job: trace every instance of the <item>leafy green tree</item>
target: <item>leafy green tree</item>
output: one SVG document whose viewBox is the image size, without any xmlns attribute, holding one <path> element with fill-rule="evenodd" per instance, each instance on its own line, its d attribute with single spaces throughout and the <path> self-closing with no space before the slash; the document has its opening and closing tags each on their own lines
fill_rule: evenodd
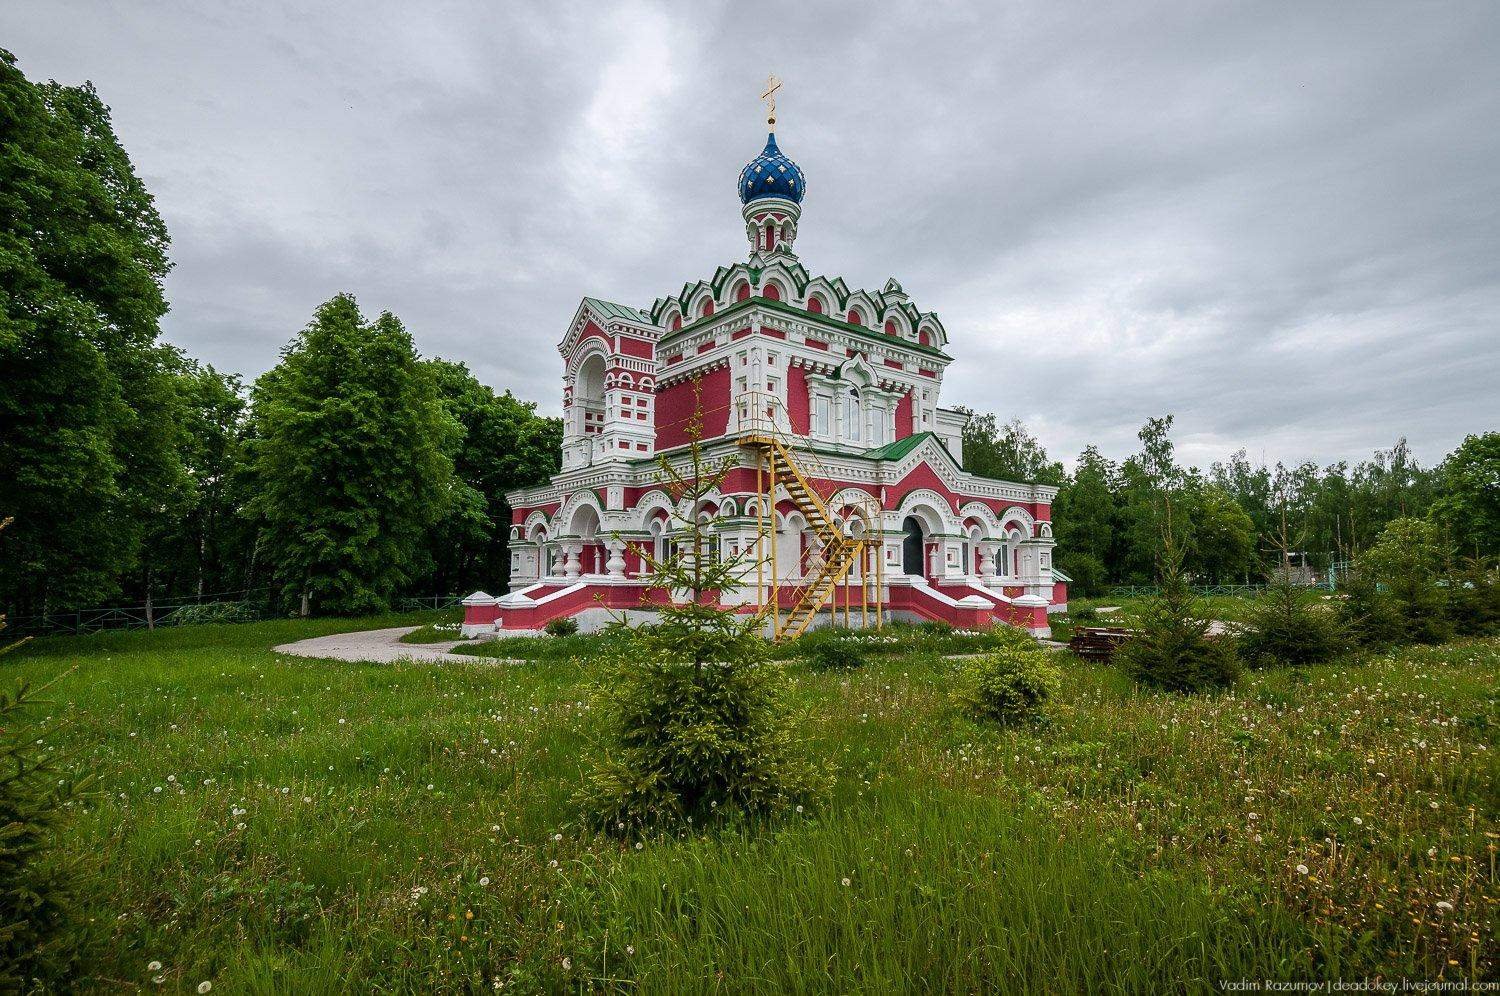
<svg viewBox="0 0 1500 996">
<path fill-rule="evenodd" d="M 1466 556 L 1480 558 L 1500 555 L 1500 432 L 1491 431 L 1480 435 L 1469 435 L 1440 465 L 1436 474 L 1436 496 L 1428 515 L 1448 532 L 1458 549 Z"/>
<path fill-rule="evenodd" d="M 1192 541 L 1186 564 L 1192 573 L 1217 583 L 1235 581 L 1248 574 L 1254 565 L 1255 551 L 1254 521 L 1229 494 L 1213 484 L 1205 484 L 1195 489 L 1186 502 Z"/>
<path fill-rule="evenodd" d="M 161 284 L 169 268 L 167 231 L 113 131 L 109 111 L 92 88 L 27 82 L 9 52 L 0 51 L 0 367 L 5 381 L 0 407 L 0 507 L 17 516 L 0 569 L 0 602 L 25 609 L 53 608 L 97 601 L 117 592 L 120 577 L 135 567 L 151 520 L 179 504 L 188 485 L 177 452 L 180 431 L 173 378 L 178 354 L 158 342 L 159 320 L 167 308 Z"/>
<path fill-rule="evenodd" d="M 431 369 L 419 361 L 409 334 L 389 312 L 367 324 L 352 296 L 342 293 L 318 308 L 313 320 L 284 351 L 280 363 L 260 379 L 254 388 L 250 456 L 255 492 L 250 508 L 260 525 L 276 579 L 288 604 L 304 595 L 319 612 L 354 613 L 381 610 L 422 563 L 430 528 L 453 507 L 456 485 L 451 457 L 460 428 L 441 402 Z"/>
<path fill-rule="evenodd" d="M 962 444 L 965 469 L 977 475 L 1005 480 L 1032 482 L 1059 486 L 1065 478 L 1061 463 L 1050 460 L 1045 449 L 1018 417 L 1001 426 L 993 413 L 978 415 L 966 408 L 957 409 L 970 416 L 962 432 Z"/>
<path fill-rule="evenodd" d="M 1165 517 L 1168 504 L 1184 483 L 1185 474 L 1175 461 L 1174 447 L 1170 437 L 1173 415 L 1147 419 L 1138 433 L 1142 446 L 1141 451 L 1127 459 L 1121 467 L 1118 505 L 1119 525 L 1113 534 L 1114 550 L 1112 556 L 1117 577 L 1124 581 L 1147 582 L 1157 573 L 1160 541 L 1166 526 Z M 1178 541 L 1178 553 L 1184 545 Z"/>
<path fill-rule="evenodd" d="M 453 508 L 433 529 L 433 541 L 428 545 L 434 556 L 430 589 L 436 592 L 462 592 L 476 587 L 507 586 L 509 570 L 508 541 L 512 512 L 504 497 L 506 492 L 543 483 L 560 469 L 562 420 L 537 415 L 535 403 L 519 401 L 509 391 L 499 395 L 476 379 L 464 364 L 432 359 L 429 363 L 444 405 L 463 430 L 452 456 L 458 481 Z"/>
<path fill-rule="evenodd" d="M 142 559 L 142 598 L 203 596 L 245 587 L 243 556 L 251 541 L 251 530 L 239 512 L 247 498 L 243 491 L 244 436 L 247 402 L 240 378 L 190 360 L 182 363 L 175 376 L 180 426 L 179 455 L 189 483 L 179 502 L 151 520 L 146 554 Z"/>
<path fill-rule="evenodd" d="M 1092 444 L 1081 453 L 1073 473 L 1060 489 L 1053 509 L 1058 565 L 1074 579 L 1069 595 L 1089 595 L 1101 592 L 1108 580 L 1108 566 L 1117 512 L 1114 492 L 1117 469 Z"/>
</svg>

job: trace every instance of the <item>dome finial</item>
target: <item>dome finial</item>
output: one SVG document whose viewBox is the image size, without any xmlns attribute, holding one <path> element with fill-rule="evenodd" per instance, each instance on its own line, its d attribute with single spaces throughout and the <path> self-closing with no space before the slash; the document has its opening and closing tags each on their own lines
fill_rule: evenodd
<svg viewBox="0 0 1500 996">
<path fill-rule="evenodd" d="M 773 74 L 768 76 L 765 92 L 761 96 L 768 104 L 768 123 L 773 129 L 776 122 L 776 92 L 781 88 L 782 82 Z"/>
</svg>

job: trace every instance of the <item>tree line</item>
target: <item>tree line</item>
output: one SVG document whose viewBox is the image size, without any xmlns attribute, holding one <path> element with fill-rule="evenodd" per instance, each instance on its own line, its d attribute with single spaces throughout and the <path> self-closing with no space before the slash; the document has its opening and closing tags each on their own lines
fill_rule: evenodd
<svg viewBox="0 0 1500 996">
<path fill-rule="evenodd" d="M 965 468 L 980 475 L 1056 485 L 1059 491 L 1053 507 L 1057 565 L 1074 579 L 1071 593 L 1094 594 L 1111 584 L 1154 583 L 1161 542 L 1163 496 L 1175 507 L 1174 530 L 1183 551 L 1184 571 L 1208 584 L 1258 582 L 1283 556 L 1277 540 L 1285 517 L 1296 563 L 1317 573 L 1372 546 L 1390 523 L 1400 519 L 1428 519 L 1438 528 L 1451 556 L 1488 559 L 1500 554 L 1500 432 L 1470 435 L 1434 468 L 1421 467 L 1404 439 L 1358 463 L 1254 465 L 1242 449 L 1203 469 L 1179 464 L 1171 437 L 1172 415 L 1148 419 L 1138 432 L 1139 450 L 1117 462 L 1092 444 L 1083 449 L 1070 473 L 1052 458 L 1019 419 L 1002 424 L 993 414 L 973 415 L 963 434 Z"/>
<path fill-rule="evenodd" d="M 328 300 L 284 349 L 276 366 L 250 385 L 161 341 L 159 324 L 168 307 L 162 284 L 170 268 L 168 231 L 114 131 L 109 110 L 92 87 L 27 81 L 8 52 L 0 51 L 0 514 L 15 521 L 0 537 L 0 608 L 15 616 L 128 600 L 146 602 L 263 588 L 280 608 L 335 612 L 376 611 L 403 593 L 452 593 L 505 582 L 510 513 L 502 493 L 543 480 L 558 467 L 562 424 L 536 414 L 535 405 L 482 385 L 463 364 L 419 357 L 407 329 L 389 312 L 368 321 L 348 294 Z"/>
<path fill-rule="evenodd" d="M 0 609 L 17 616 L 124 601 L 147 603 L 261 589 L 279 610 L 350 613 L 382 610 L 398 595 L 455 593 L 507 583 L 510 514 L 503 493 L 543 481 L 559 468 L 561 422 L 538 415 L 534 404 L 483 386 L 463 364 L 420 357 L 403 323 L 387 312 L 368 319 L 348 294 L 329 299 L 253 385 L 196 360 L 160 339 L 171 242 L 165 225 L 113 130 L 109 110 L 92 87 L 33 82 L 0 49 L 0 516 L 16 520 L 0 537 Z M 1178 465 L 1168 416 L 1146 421 L 1138 452 L 1117 463 L 1089 445 L 1068 474 L 1021 424 L 982 414 L 970 420 L 964 439 L 965 465 L 976 474 L 1059 485 L 1054 511 L 1059 563 L 1081 595 L 1113 583 L 1153 579 L 1162 493 L 1172 494 L 1191 573 L 1213 582 L 1254 580 L 1268 561 L 1263 541 L 1286 508 L 1315 567 L 1369 542 L 1397 516 L 1433 517 L 1462 551 L 1494 556 L 1500 546 L 1500 436 L 1472 436 L 1435 469 L 1421 468 L 1403 442 L 1356 465 L 1253 467 L 1242 451 L 1204 470 Z"/>
</svg>

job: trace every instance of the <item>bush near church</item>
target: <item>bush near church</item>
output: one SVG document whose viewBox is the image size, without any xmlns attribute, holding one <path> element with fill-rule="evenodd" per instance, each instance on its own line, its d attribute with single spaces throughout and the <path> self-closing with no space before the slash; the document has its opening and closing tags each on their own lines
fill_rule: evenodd
<svg viewBox="0 0 1500 996">
<path fill-rule="evenodd" d="M 1004 724 L 1016 724 L 1040 719 L 1058 684 L 1058 673 L 1047 660 L 1047 655 L 1038 649 L 1004 649 L 983 656 L 966 665 L 963 676 L 964 686 L 959 695 L 959 701 L 972 718 Z"/>
<path fill-rule="evenodd" d="M 571 617 L 561 617 L 550 620 L 544 627 L 544 631 L 550 636 L 561 637 L 576 635 L 579 630 L 579 625 L 576 619 Z"/>
</svg>

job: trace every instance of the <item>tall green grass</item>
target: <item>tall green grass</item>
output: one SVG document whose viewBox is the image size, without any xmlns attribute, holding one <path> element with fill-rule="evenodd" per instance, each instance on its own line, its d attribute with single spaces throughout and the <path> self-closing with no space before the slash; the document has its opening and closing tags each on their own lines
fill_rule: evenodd
<svg viewBox="0 0 1500 996">
<path fill-rule="evenodd" d="M 285 621 L 39 641 L 7 660 L 5 673 L 58 682 L 49 690 L 57 750 L 99 776 L 99 791 L 67 821 L 64 846 L 82 858 L 88 989 L 189 989 L 208 979 L 217 993 L 477 990 L 544 991 L 597 988 L 636 992 L 773 991 L 1204 991 L 1221 978 L 1495 978 L 1500 640 L 1474 641 L 1248 677 L 1233 693 L 1206 699 L 1143 695 L 1109 668 L 1067 665 L 1050 727 L 1008 730 L 973 723 L 956 714 L 949 695 L 957 664 L 932 651 L 881 655 L 856 672 L 812 673 L 793 660 L 787 666 L 813 748 L 838 766 L 838 784 L 826 809 L 760 827 L 721 825 L 620 843 L 582 831 L 573 796 L 592 749 L 592 667 L 584 655 L 519 662 L 365 665 L 278 657 L 270 646 L 341 629 L 398 625 L 396 620 Z"/>
</svg>

